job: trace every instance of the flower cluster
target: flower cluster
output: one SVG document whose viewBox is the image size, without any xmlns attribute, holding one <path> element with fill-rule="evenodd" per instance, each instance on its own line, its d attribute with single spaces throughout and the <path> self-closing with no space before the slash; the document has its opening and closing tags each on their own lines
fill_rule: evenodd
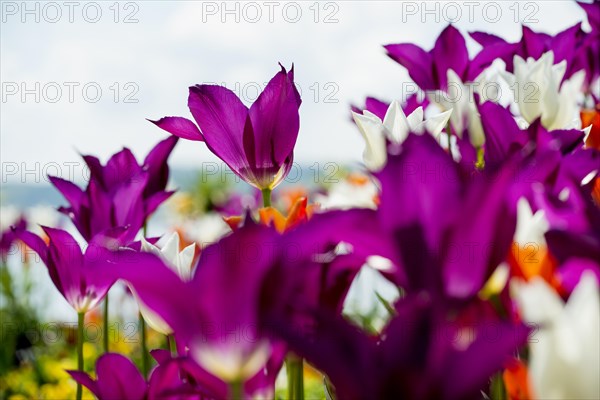
<svg viewBox="0 0 600 400">
<path fill-rule="evenodd" d="M 301 98 L 294 84 L 294 70 L 281 67 L 249 109 L 231 90 L 215 85 L 191 85 L 187 104 L 195 122 L 181 117 L 165 117 L 152 122 L 174 136 L 160 142 L 140 166 L 127 148 L 111 157 L 105 167 L 93 156 L 84 156 L 92 175 L 86 190 L 56 177 L 52 182 L 70 204 L 62 209 L 88 244 L 84 250 L 66 230 L 44 227 L 42 237 L 27 230 L 24 221 L 2 235 L 2 250 L 19 238 L 41 257 L 55 286 L 83 320 L 85 314 L 105 300 L 111 286 L 125 283 L 138 303 L 143 330 L 150 328 L 168 337 L 169 349 L 142 349 L 144 369 L 141 373 L 127 356 L 108 351 L 97 360 L 93 377 L 83 371 L 82 335 L 78 335 L 79 369 L 69 371 L 73 379 L 100 399 L 227 398 L 273 398 L 281 385 L 287 386 L 287 399 L 304 399 L 305 362 L 322 376 L 323 396 L 332 399 L 404 398 L 409 399 L 600 399 L 600 198 L 599 3 L 580 4 L 587 13 L 591 32 L 578 25 L 552 36 L 523 27 L 522 39 L 514 44 L 480 31 L 469 35 L 484 47 L 470 58 L 464 35 L 455 27 L 447 26 L 429 51 L 410 43 L 385 45 L 388 55 L 402 66 L 423 92 L 403 102 L 367 99 L 365 109 L 352 108 L 357 130 L 365 139 L 364 170 L 324 193 L 291 195 L 285 211 L 271 205 L 272 192 L 289 172 L 300 125 Z M 146 237 L 147 218 L 173 193 L 165 190 L 169 175 L 167 160 L 178 138 L 201 142 L 255 190 L 261 190 L 263 207 L 235 207 L 223 217 L 231 230 L 210 245 L 191 244 L 174 233 L 160 240 Z M 509 99 L 480 89 L 484 83 L 516 87 Z M 354 305 L 369 303 L 379 310 L 372 319 Z"/>
</svg>

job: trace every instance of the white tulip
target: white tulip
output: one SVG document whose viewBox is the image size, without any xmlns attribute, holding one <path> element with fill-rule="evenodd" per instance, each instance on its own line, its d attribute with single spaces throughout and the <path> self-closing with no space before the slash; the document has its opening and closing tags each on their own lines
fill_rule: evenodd
<svg viewBox="0 0 600 400">
<path fill-rule="evenodd" d="M 195 244 L 190 244 L 180 252 L 179 250 L 180 244 L 180 239 L 178 233 L 173 232 L 167 239 L 165 244 L 160 249 L 156 246 L 148 242 L 142 237 L 142 251 L 153 253 L 158 256 L 179 275 L 182 279 L 187 280 L 191 279 L 192 273 L 192 264 L 195 252 Z"/>
<path fill-rule="evenodd" d="M 141 251 L 152 253 L 161 258 L 163 262 L 179 275 L 184 280 L 190 280 L 192 276 L 192 264 L 195 252 L 195 244 L 190 245 L 179 252 L 180 240 L 178 233 L 174 232 L 168 238 L 164 246 L 160 248 L 148 242 L 143 237 Z M 163 319 L 145 305 L 131 286 L 130 288 L 137 301 L 141 315 L 148 325 L 157 332 L 168 335 L 174 332 Z"/>
<path fill-rule="evenodd" d="M 489 79 L 487 78 L 488 70 L 484 71 L 476 77 L 474 82 L 463 82 L 461 78 L 451 69 L 447 70 L 448 91 L 436 91 L 428 97 L 432 102 L 436 104 L 443 110 L 454 110 L 450 119 L 451 125 L 461 139 L 465 128 L 468 132 L 470 142 L 476 147 L 480 147 L 484 144 L 485 138 L 480 116 L 477 107 L 477 103 L 475 99 L 475 92 L 479 95 L 481 104 L 487 100 L 498 101 L 501 92 L 499 83 L 495 79 L 495 75 Z"/>
<path fill-rule="evenodd" d="M 522 246 L 532 243 L 541 246 L 546 247 L 545 233 L 549 230 L 549 223 L 545 215 L 544 210 L 538 210 L 534 214 L 529 203 L 525 197 L 520 197 L 517 203 L 517 223 L 514 236 L 514 242 Z"/>
<path fill-rule="evenodd" d="M 365 177 L 364 181 L 348 179 L 335 183 L 328 189 L 327 194 L 315 194 L 315 200 L 320 206 L 320 210 L 332 210 L 336 209 L 343 210 L 355 208 L 365 208 L 376 209 L 377 207 L 375 200 L 379 192 L 378 188 L 372 180 Z"/>
<path fill-rule="evenodd" d="M 407 116 L 398 101 L 394 101 L 390 104 L 383 121 L 374 114 L 366 110 L 362 114 L 352 113 L 355 121 L 366 142 L 366 147 L 363 156 L 364 161 L 367 167 L 373 171 L 381 170 L 387 161 L 387 156 L 386 139 L 393 143 L 400 144 L 405 141 L 410 132 L 418 134 L 422 134 L 427 131 L 437 138 L 446 125 L 453 110 L 450 110 L 425 120 L 423 108 L 419 107 Z"/>
<path fill-rule="evenodd" d="M 529 369 L 532 387 L 535 397 L 541 399 L 600 399 L 600 393 L 600 316 L 600 296 L 596 277 L 590 271 L 585 273 L 565 304 L 559 296 L 544 280 L 536 277 L 526 284 L 522 282 L 513 282 L 511 290 L 525 321 L 540 328 L 530 340 L 530 352 Z"/>
<path fill-rule="evenodd" d="M 517 55 L 514 58 L 514 73 L 505 73 L 505 78 L 510 86 L 520 113 L 524 120 L 530 124 L 540 117 L 543 126 L 548 130 L 565 129 L 576 129 L 581 128 L 578 103 L 585 75 L 583 71 L 576 72 L 570 79 L 562 82 L 565 74 L 567 65 L 565 60 L 554 65 L 554 52 L 550 51 L 543 54 L 541 58 L 537 60 L 530 58 L 526 60 Z"/>
</svg>

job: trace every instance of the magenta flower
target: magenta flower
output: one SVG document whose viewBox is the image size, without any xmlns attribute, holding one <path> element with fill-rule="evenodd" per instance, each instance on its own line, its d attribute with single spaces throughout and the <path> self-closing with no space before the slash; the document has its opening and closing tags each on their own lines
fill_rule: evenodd
<svg viewBox="0 0 600 400">
<path fill-rule="evenodd" d="M 122 399 L 135 400 L 184 399 L 224 398 L 226 394 L 226 387 L 220 392 L 215 392 L 202 386 L 204 377 L 195 370 L 185 358 L 174 359 L 167 356 L 159 360 L 159 365 L 153 369 L 147 382 L 133 363 L 123 355 L 114 353 L 108 353 L 99 357 L 96 363 L 96 379 L 91 378 L 87 373 L 73 370 L 67 371 L 73 379 L 87 388 L 100 400 L 111 400 Z M 193 376 L 194 380 L 186 379 Z"/>
<path fill-rule="evenodd" d="M 301 103 L 300 96 L 294 84 L 294 76 L 293 67 L 288 73 L 283 67 L 270 81 L 251 107 L 247 108 L 232 91 L 224 87 L 213 85 L 197 85 L 189 88 L 188 106 L 198 126 L 188 119 L 180 117 L 165 117 L 153 122 L 161 128 L 174 135 L 190 140 L 205 142 L 209 150 L 225 162 L 233 172 L 250 184 L 260 189 L 272 189 L 284 179 L 293 164 L 293 152 L 299 129 L 299 117 L 298 110 Z"/>
<path fill-rule="evenodd" d="M 470 299 L 478 292 L 494 270 L 503 260 L 511 245 L 516 223 L 516 209 L 510 191 L 514 176 L 515 164 L 508 159 L 504 168 L 491 172 L 482 172 L 467 178 L 462 170 L 431 136 L 410 134 L 398 155 L 391 155 L 387 165 L 377 176 L 381 183 L 382 191 L 378 214 L 384 235 L 391 235 L 398 247 L 400 269 L 404 274 L 401 284 L 409 293 L 424 290 L 454 299 Z"/>
<path fill-rule="evenodd" d="M 18 239 L 19 234 L 27 229 L 27 222 L 22 215 L 16 222 L 16 223 L 0 233 L 0 257 L 3 261 L 10 254 L 11 248 Z"/>
<path fill-rule="evenodd" d="M 248 224 L 219 242 L 203 250 L 192 280 L 188 282 L 183 281 L 156 257 L 150 254 L 131 251 L 122 253 L 122 257 L 129 265 L 116 265 L 106 273 L 127 281 L 147 307 L 156 313 L 173 329 L 181 355 L 187 347 L 189 356 L 201 367 L 224 382 L 269 382 L 273 385 L 277 373 L 283 362 L 284 353 L 281 343 L 273 343 L 261 335 L 259 321 L 260 299 L 259 293 L 266 273 L 273 262 L 275 240 L 278 234 L 275 230 L 260 225 Z M 272 367 L 268 375 L 264 377 L 264 368 L 270 363 L 277 365 Z"/>
<path fill-rule="evenodd" d="M 56 177 L 50 177 L 51 181 L 69 203 L 69 207 L 62 207 L 58 210 L 69 216 L 83 237 L 88 241 L 101 232 L 118 227 L 126 227 L 120 240 L 123 244 L 127 244 L 133 240 L 147 219 L 173 192 L 165 191 L 169 174 L 167 159 L 177 142 L 177 138 L 171 137 L 157 143 L 140 166 L 131 151 L 126 148 L 112 156 L 104 167 L 96 157 L 90 156 L 83 157 L 90 170 L 90 180 L 86 189 L 82 190 L 72 182 Z"/>
<path fill-rule="evenodd" d="M 84 313 L 98 305 L 104 297 L 114 282 L 105 272 L 105 268 L 109 265 L 111 258 L 110 251 L 104 247 L 116 243 L 115 239 L 108 235 L 98 235 L 90 241 L 85 253 L 82 253 L 81 247 L 69 233 L 63 230 L 46 227 L 42 227 L 49 240 L 47 245 L 41 237 L 27 231 L 19 233 L 19 238 L 28 246 L 38 254 L 48 270 L 51 280 L 68 303 L 79 313 Z"/>
<path fill-rule="evenodd" d="M 407 69 L 410 77 L 423 90 L 446 90 L 448 85 L 447 71 L 452 69 L 463 82 L 472 81 L 488 66 L 493 62 L 493 58 L 488 60 L 479 58 L 470 61 L 465 40 L 462 33 L 450 24 L 440 34 L 433 48 L 429 51 L 424 50 L 416 45 L 411 43 L 390 44 L 384 46 L 388 53 L 389 57 Z"/>
<path fill-rule="evenodd" d="M 435 298 L 423 294 L 409 296 L 399 301 L 394 310 L 396 315 L 379 336 L 368 335 L 341 317 L 326 310 L 313 310 L 317 323 L 309 335 L 284 322 L 279 324 L 278 334 L 287 342 L 292 350 L 304 357 L 327 375 L 334 387 L 336 398 L 349 400 L 370 399 L 458 400 L 463 399 L 478 399 L 489 384 L 489 377 L 504 366 L 511 357 L 526 341 L 527 329 L 523 326 L 500 320 L 478 306 L 480 314 L 476 321 L 468 321 L 467 310 L 453 310 Z"/>
</svg>

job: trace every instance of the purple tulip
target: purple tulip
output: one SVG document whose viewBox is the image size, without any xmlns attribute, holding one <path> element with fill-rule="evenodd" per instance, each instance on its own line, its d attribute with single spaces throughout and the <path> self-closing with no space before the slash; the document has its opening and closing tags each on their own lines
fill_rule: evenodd
<svg viewBox="0 0 600 400">
<path fill-rule="evenodd" d="M 114 246 L 116 242 L 115 235 L 98 235 L 89 242 L 86 252 L 82 253 L 81 247 L 69 233 L 63 230 L 46 227 L 42 227 L 49 240 L 48 244 L 40 237 L 28 231 L 20 233 L 18 238 L 38 254 L 48 270 L 51 279 L 55 286 L 70 305 L 79 313 L 84 313 L 98 305 L 104 297 L 115 280 L 106 275 L 105 268 L 109 265 L 112 258 L 106 247 Z"/>
<path fill-rule="evenodd" d="M 295 86 L 293 66 L 288 73 L 282 65 L 281 70 L 270 81 L 251 107 L 247 108 L 232 91 L 224 87 L 213 85 L 197 85 L 189 88 L 188 106 L 197 125 L 187 119 L 180 117 L 165 117 L 153 122 L 161 128 L 172 134 L 189 140 L 204 141 L 211 152 L 221 159 L 239 176 L 248 183 L 260 189 L 272 189 L 283 180 L 291 168 L 293 161 L 293 151 L 299 131 L 299 117 L 298 110 L 301 103 L 300 96 Z"/>
<path fill-rule="evenodd" d="M 13 244 L 18 240 L 19 234 L 27 229 L 27 222 L 22 215 L 16 222 L 15 224 L 10 226 L 9 228 L 2 232 L 0 232 L 0 258 L 4 261 L 6 257 L 10 254 Z"/>
<path fill-rule="evenodd" d="M 457 299 L 468 299 L 477 293 L 507 253 L 512 242 L 516 220 L 516 210 L 508 195 L 514 173 L 514 162 L 507 162 L 504 168 L 494 174 L 480 173 L 466 177 L 461 169 L 430 135 L 410 135 L 404 143 L 398 155 L 391 155 L 385 168 L 377 174 L 382 189 L 378 216 L 385 235 L 391 235 L 400 255 L 399 266 L 404 275 L 397 278 L 408 292 L 425 290 Z"/>
<path fill-rule="evenodd" d="M 500 320 L 478 305 L 480 316 L 475 322 L 466 318 L 468 310 L 449 309 L 444 304 L 425 294 L 409 296 L 399 301 L 395 309 L 396 315 L 379 336 L 370 336 L 339 316 L 326 310 L 313 310 L 317 324 L 309 334 L 299 330 L 283 321 L 278 326 L 277 332 L 297 354 L 301 354 L 310 362 L 326 374 L 334 386 L 336 397 L 342 399 L 388 398 L 427 399 L 478 399 L 489 383 L 489 377 L 503 366 L 527 339 L 527 328 Z"/>
<path fill-rule="evenodd" d="M 120 240 L 125 245 L 133 240 L 148 218 L 173 192 L 165 191 L 169 174 L 167 159 L 177 142 L 177 138 L 171 137 L 158 143 L 147 156 L 143 164 L 139 165 L 131 151 L 126 148 L 112 156 L 104 167 L 96 157 L 90 156 L 83 157 L 90 170 L 90 180 L 85 191 L 69 181 L 55 177 L 50 177 L 52 183 L 62 194 L 69 203 L 69 207 L 60 207 L 60 211 L 69 216 L 83 237 L 88 241 L 100 232 L 118 227 L 127 227 Z"/>
<path fill-rule="evenodd" d="M 383 47 L 388 51 L 388 56 L 406 68 L 413 81 L 423 90 L 447 90 L 447 72 L 451 69 L 460 77 L 463 82 L 472 81 L 492 62 L 484 63 L 476 59 L 471 62 L 469 56 L 465 40 L 460 31 L 450 24 L 440 34 L 434 46 L 429 52 L 411 43 L 390 44 Z"/>
<path fill-rule="evenodd" d="M 189 355 L 200 367 L 228 384 L 235 382 L 254 382 L 254 391 L 259 381 L 273 386 L 277 373 L 283 362 L 282 343 L 271 342 L 261 334 L 259 322 L 260 299 L 259 295 L 265 274 L 273 262 L 277 232 L 270 228 L 252 224 L 246 224 L 233 234 L 203 250 L 192 280 L 185 282 L 153 255 L 131 251 L 122 253 L 123 260 L 127 260 L 128 265 L 118 265 L 107 270 L 107 274 L 127 281 L 147 307 L 155 312 L 173 329 L 181 354 L 186 348 Z M 269 370 L 268 376 L 264 376 L 265 364 Z M 269 368 L 269 363 L 278 365 Z"/>
<path fill-rule="evenodd" d="M 96 365 L 96 379 L 92 379 L 87 373 L 73 370 L 67 371 L 76 381 L 86 387 L 100 400 L 117 400 L 121 399 L 138 400 L 179 399 L 200 400 L 206 398 L 224 398 L 227 393 L 215 392 L 208 388 L 202 386 L 203 378 L 188 362 L 185 358 L 174 359 L 167 356 L 159 362 L 158 366 L 154 368 L 147 382 L 132 362 L 123 355 L 114 353 L 106 353 L 98 358 Z M 190 377 L 195 380 L 184 379 Z"/>
</svg>

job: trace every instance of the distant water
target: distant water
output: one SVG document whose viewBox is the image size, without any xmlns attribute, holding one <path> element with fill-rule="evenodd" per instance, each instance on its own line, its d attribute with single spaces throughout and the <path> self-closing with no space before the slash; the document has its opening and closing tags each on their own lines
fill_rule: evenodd
<svg viewBox="0 0 600 400">
<path fill-rule="evenodd" d="M 43 179 L 38 183 L 23 183 L 3 177 L 0 183 L 0 205 L 5 206 L 15 206 L 22 210 L 35 206 L 44 205 L 56 207 L 65 204 L 63 197 L 50 183 Z M 337 182 L 337 174 L 343 169 L 338 164 L 330 162 L 323 162 L 300 166 L 295 164 L 285 181 L 281 184 L 281 188 L 286 187 L 302 186 L 308 189 L 312 189 L 321 185 L 331 184 Z M 171 168 L 171 185 L 175 188 L 184 190 L 193 186 L 201 178 L 201 171 L 196 169 Z M 251 188 L 226 168 L 222 168 L 207 178 L 216 178 L 228 183 L 236 191 L 247 191 Z M 80 186 L 85 186 L 85 181 L 77 182 Z"/>
</svg>

